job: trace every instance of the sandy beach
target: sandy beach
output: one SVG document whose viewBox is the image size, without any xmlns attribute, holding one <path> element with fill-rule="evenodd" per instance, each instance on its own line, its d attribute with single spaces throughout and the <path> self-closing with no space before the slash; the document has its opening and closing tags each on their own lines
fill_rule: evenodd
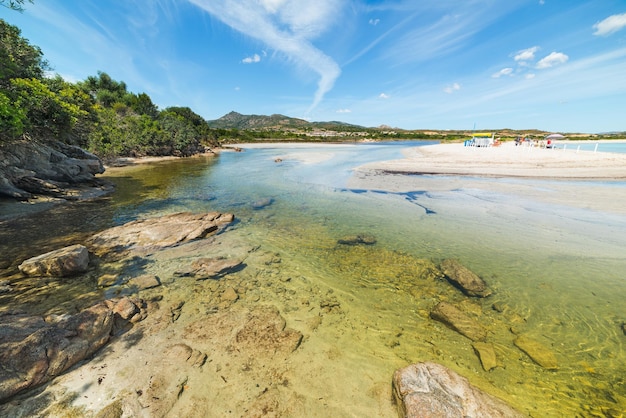
<svg viewBox="0 0 626 418">
<path fill-rule="evenodd" d="M 427 191 L 434 193 L 458 190 L 480 190 L 507 195 L 518 196 L 536 201 L 617 214 L 626 214 L 626 196 L 623 185 L 626 178 L 626 154 L 585 151 L 576 151 L 576 143 L 567 143 L 567 149 L 562 149 L 563 143 L 557 144 L 561 149 L 528 148 L 505 142 L 502 146 L 485 148 L 465 147 L 461 144 L 442 144 L 416 147 L 405 150 L 405 158 L 400 160 L 374 162 L 356 168 L 348 184 L 349 188 L 387 191 L 392 192 Z"/>
<path fill-rule="evenodd" d="M 570 149 L 562 149 L 563 144 L 556 144 L 560 148 L 552 149 L 518 146 L 510 141 L 496 147 L 466 147 L 462 144 L 442 144 L 418 147 L 409 149 L 405 152 L 406 159 L 373 163 L 359 168 L 362 169 L 375 169 L 391 173 L 451 175 L 487 177 L 510 177 L 560 179 L 610 180 L 626 179 L 626 154 L 585 151 L 577 151 L 574 144 L 569 144 Z"/>
</svg>

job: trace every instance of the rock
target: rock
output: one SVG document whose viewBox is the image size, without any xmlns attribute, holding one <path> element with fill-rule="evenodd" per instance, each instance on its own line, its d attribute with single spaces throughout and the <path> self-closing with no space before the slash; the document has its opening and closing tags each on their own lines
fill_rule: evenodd
<svg viewBox="0 0 626 418">
<path fill-rule="evenodd" d="M 221 258 L 201 258 L 192 262 L 193 276 L 198 280 L 213 278 L 218 278 L 231 272 L 236 271 L 242 267 L 243 263 L 241 260 Z"/>
<path fill-rule="evenodd" d="M 185 327 L 184 341 L 203 345 L 203 351 L 227 350 L 235 355 L 239 354 L 247 358 L 253 358 L 274 357 L 278 355 L 286 356 L 296 350 L 299 346 L 303 337 L 301 332 L 286 327 L 286 322 L 275 306 L 254 306 L 251 310 L 242 306 L 238 308 L 234 306 L 230 309 L 224 310 L 192 323 Z"/>
<path fill-rule="evenodd" d="M 489 343 L 481 342 L 476 341 L 472 345 L 480 360 L 482 366 L 485 371 L 489 371 L 496 367 L 497 367 L 497 360 L 495 351 L 493 345 Z"/>
<path fill-rule="evenodd" d="M 222 301 L 231 303 L 236 301 L 239 299 L 239 295 L 237 293 L 232 287 L 228 287 L 223 293 L 221 296 Z"/>
<path fill-rule="evenodd" d="M 338 240 L 338 244 L 347 245 L 374 245 L 377 241 L 375 237 L 371 235 L 367 234 L 356 234 L 358 235 L 347 236 L 342 238 Z"/>
<path fill-rule="evenodd" d="M 137 288 L 137 290 L 144 290 L 160 286 L 161 284 L 160 279 L 156 275 L 146 274 L 130 279 L 128 284 L 133 287 Z"/>
<path fill-rule="evenodd" d="M 104 167 L 102 161 L 96 156 L 78 147 L 59 142 L 51 141 L 47 143 L 36 143 L 32 141 L 17 141 L 2 144 L 0 148 L 0 194 L 22 200 L 31 198 L 35 194 L 47 195 L 66 198 L 73 198 L 74 194 L 68 189 L 77 184 L 86 184 L 99 187 L 104 185 L 94 175 L 104 173 Z M 109 191 L 102 190 L 98 194 L 103 194 Z"/>
<path fill-rule="evenodd" d="M 85 272 L 88 268 L 89 262 L 89 253 L 87 247 L 77 244 L 30 258 L 19 265 L 19 270 L 24 274 L 30 276 L 50 276 L 65 277 Z"/>
<path fill-rule="evenodd" d="M 272 198 L 264 198 L 256 201 L 252 203 L 252 208 L 256 210 L 262 209 L 266 207 L 271 205 L 274 201 Z"/>
<path fill-rule="evenodd" d="M 145 254 L 156 250 L 207 237 L 218 232 L 234 220 L 234 215 L 215 212 L 196 214 L 181 212 L 154 218 L 130 222 L 126 224 L 108 229 L 92 236 L 86 244 L 98 254 L 123 254 L 127 252 Z"/>
<path fill-rule="evenodd" d="M 114 285 L 117 284 L 120 278 L 117 274 L 112 274 L 108 273 L 100 276 L 97 281 L 99 287 L 109 287 Z"/>
<path fill-rule="evenodd" d="M 525 335 L 520 335 L 514 340 L 514 344 L 525 353 L 537 364 L 547 369 L 555 370 L 558 369 L 558 362 L 553 352 L 540 343 Z"/>
<path fill-rule="evenodd" d="M 49 381 L 80 361 L 90 356 L 109 341 L 114 321 L 114 312 L 104 303 L 100 303 L 73 315 L 63 316 L 52 322 L 47 322 L 43 318 L 23 315 L 7 315 L 0 317 L 0 389 L 0 402 L 21 391 Z"/>
<path fill-rule="evenodd" d="M 484 297 L 490 296 L 492 292 L 481 278 L 461 264 L 456 260 L 448 259 L 441 262 L 441 268 L 447 279 L 454 285 L 460 288 L 467 296 Z"/>
<path fill-rule="evenodd" d="M 193 349 L 187 345 L 182 343 L 178 343 L 167 348 L 164 354 L 165 360 L 174 364 L 178 362 L 177 360 L 181 360 L 186 362 L 190 364 L 194 367 L 199 367 L 203 366 L 206 361 L 208 357 L 205 353 Z"/>
<path fill-rule="evenodd" d="M 485 341 L 487 334 L 486 329 L 477 322 L 451 304 L 446 302 L 439 302 L 430 313 L 431 318 L 432 318 L 443 323 L 450 328 L 456 331 L 474 341 Z"/>
<path fill-rule="evenodd" d="M 509 406 L 499 399 L 482 391 L 471 385 L 467 379 L 441 365 L 430 362 L 425 362 L 411 365 L 396 371 L 393 377 L 393 393 L 398 409 L 399 416 L 406 418 L 419 418 L 426 417 L 430 418 L 465 417 L 515 418 L 525 416 Z"/>
</svg>

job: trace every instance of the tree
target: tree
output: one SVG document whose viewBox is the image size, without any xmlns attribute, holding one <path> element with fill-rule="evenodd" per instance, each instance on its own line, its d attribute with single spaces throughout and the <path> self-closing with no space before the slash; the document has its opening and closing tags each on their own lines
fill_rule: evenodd
<svg viewBox="0 0 626 418">
<path fill-rule="evenodd" d="M 6 7 L 10 9 L 15 10 L 20 12 L 24 10 L 23 7 L 25 0 L 0 0 L 0 5 Z M 32 4 L 34 0 L 27 0 L 28 2 Z"/>
<path fill-rule="evenodd" d="M 33 46 L 25 39 L 21 35 L 20 29 L 0 19 L 0 88 L 4 88 L 8 87 L 10 78 L 35 78 L 39 79 L 43 78 L 44 72 L 49 69 L 49 65 L 43 58 L 43 54 L 39 47 Z"/>
<path fill-rule="evenodd" d="M 84 81 L 79 83 L 79 86 L 99 104 L 105 107 L 110 107 L 117 102 L 124 102 L 124 97 L 128 94 L 126 83 L 113 80 L 107 73 L 102 72 L 98 72 L 98 76 L 90 76 Z"/>
</svg>

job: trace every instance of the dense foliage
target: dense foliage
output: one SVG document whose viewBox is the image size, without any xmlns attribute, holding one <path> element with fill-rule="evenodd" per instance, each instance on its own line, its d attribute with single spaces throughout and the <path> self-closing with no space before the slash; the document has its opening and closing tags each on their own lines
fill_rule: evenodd
<svg viewBox="0 0 626 418">
<path fill-rule="evenodd" d="M 128 91 L 125 82 L 113 80 L 108 74 L 101 72 L 78 83 L 71 83 L 58 76 L 52 78 L 45 76 L 49 68 L 40 49 L 23 38 L 19 29 L 0 19 L 0 143 L 23 138 L 44 142 L 58 140 L 83 147 L 106 159 L 121 156 L 191 155 L 202 151 L 204 147 L 217 145 L 218 131 L 211 129 L 203 118 L 186 107 L 173 107 L 160 110 L 146 93 L 136 94 Z M 18 5 L 23 2 L 9 2 L 8 5 Z"/>
</svg>

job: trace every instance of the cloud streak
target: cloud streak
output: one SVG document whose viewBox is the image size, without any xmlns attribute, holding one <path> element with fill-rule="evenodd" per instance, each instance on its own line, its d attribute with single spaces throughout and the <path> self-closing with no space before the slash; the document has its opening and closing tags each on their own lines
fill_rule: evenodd
<svg viewBox="0 0 626 418">
<path fill-rule="evenodd" d="M 606 36 L 616 32 L 626 27 L 626 13 L 613 15 L 595 24 L 593 27 L 595 30 L 594 35 L 601 36 Z"/>
<path fill-rule="evenodd" d="M 318 85 L 308 112 L 312 111 L 323 99 L 325 94 L 331 90 L 341 73 L 339 65 L 331 58 L 313 44 L 314 39 L 328 30 L 338 16 L 343 6 L 343 1 L 321 0 L 314 2 L 303 0 L 187 0 L 235 30 L 261 42 L 267 46 L 281 53 L 297 66 L 306 68 L 318 74 L 319 78 Z"/>
</svg>

